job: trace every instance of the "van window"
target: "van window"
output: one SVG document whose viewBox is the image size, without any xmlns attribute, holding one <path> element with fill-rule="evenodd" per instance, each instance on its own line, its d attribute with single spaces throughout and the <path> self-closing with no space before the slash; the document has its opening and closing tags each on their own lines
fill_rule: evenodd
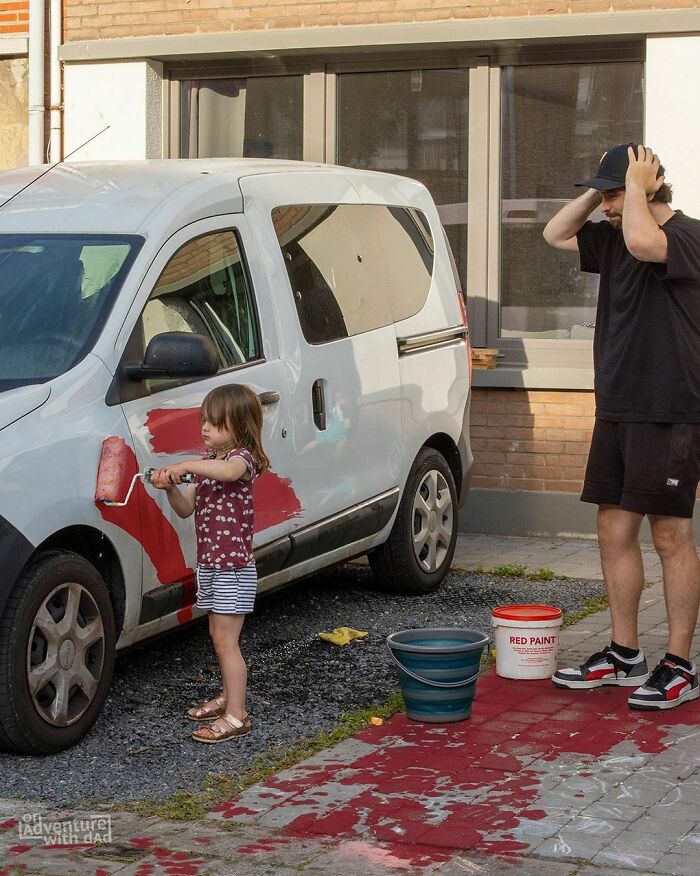
<svg viewBox="0 0 700 876">
<path fill-rule="evenodd" d="M 163 270 L 142 313 L 138 329 L 142 334 L 142 355 L 153 336 L 170 331 L 182 331 L 202 334 L 211 338 L 218 350 L 220 367 L 224 369 L 258 359 L 261 354 L 259 335 L 252 297 L 252 292 L 238 239 L 232 230 L 205 235 L 183 245 L 173 256 Z"/>
<path fill-rule="evenodd" d="M 45 382 L 66 372 L 80 361 L 93 346 L 109 314 L 122 282 L 143 242 L 141 237 L 132 236 L 40 235 L 0 235 L 0 391 L 28 384 Z"/>
<path fill-rule="evenodd" d="M 302 331 L 308 344 L 319 344 L 358 334 L 403 320 L 417 313 L 424 306 L 430 287 L 434 258 L 433 241 L 427 221 L 421 212 L 410 208 L 345 204 L 341 205 L 295 205 L 273 208 L 272 219 L 287 270 Z"/>
</svg>

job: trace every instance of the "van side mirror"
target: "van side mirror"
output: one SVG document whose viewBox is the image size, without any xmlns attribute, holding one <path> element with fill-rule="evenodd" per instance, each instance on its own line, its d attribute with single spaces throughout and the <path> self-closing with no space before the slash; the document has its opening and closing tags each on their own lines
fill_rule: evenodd
<svg viewBox="0 0 700 876">
<path fill-rule="evenodd" d="M 206 336 L 194 333 L 173 331 L 155 335 L 149 342 L 146 350 L 143 364 L 125 366 L 125 374 L 132 380 L 159 379 L 167 379 L 211 376 L 217 374 L 219 367 L 219 358 L 217 350 L 212 340 Z"/>
</svg>

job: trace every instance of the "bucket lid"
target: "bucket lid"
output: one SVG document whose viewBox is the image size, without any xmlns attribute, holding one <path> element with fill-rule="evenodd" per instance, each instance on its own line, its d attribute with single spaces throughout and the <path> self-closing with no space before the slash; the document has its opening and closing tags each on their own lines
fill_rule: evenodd
<svg viewBox="0 0 700 876">
<path fill-rule="evenodd" d="M 526 621 L 547 621 L 556 620 L 562 617 L 562 610 L 556 607 L 543 605 L 524 604 L 526 605 L 514 605 L 500 606 L 493 609 L 491 616 L 505 620 Z"/>
</svg>

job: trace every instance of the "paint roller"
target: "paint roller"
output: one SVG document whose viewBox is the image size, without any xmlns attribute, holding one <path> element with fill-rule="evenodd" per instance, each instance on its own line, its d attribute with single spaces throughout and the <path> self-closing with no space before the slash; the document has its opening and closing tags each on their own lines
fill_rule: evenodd
<svg viewBox="0 0 700 876">
<path fill-rule="evenodd" d="M 127 445 L 123 438 L 114 436 L 106 438 L 103 442 L 96 483 L 95 501 L 100 504 L 115 507 L 124 507 L 128 502 L 136 482 L 139 478 L 149 483 L 152 475 L 156 469 L 152 467 L 137 473 L 132 477 L 124 500 L 119 502 L 119 497 L 123 492 L 122 486 L 125 475 L 132 466 L 133 452 Z M 194 475 L 188 474 L 181 478 L 182 483 L 194 483 Z"/>
</svg>

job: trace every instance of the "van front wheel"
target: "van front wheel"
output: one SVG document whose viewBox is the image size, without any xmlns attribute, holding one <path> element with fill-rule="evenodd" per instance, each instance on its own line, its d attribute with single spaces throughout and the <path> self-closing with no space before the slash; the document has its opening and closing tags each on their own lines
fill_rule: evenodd
<svg viewBox="0 0 700 876">
<path fill-rule="evenodd" d="M 388 540 L 369 554 L 370 567 L 381 586 L 394 591 L 412 594 L 424 594 L 435 590 L 448 572 L 454 553 L 457 534 L 457 494 L 453 475 L 444 457 L 434 449 L 424 448 L 419 452 L 409 475 L 396 519 Z"/>
<path fill-rule="evenodd" d="M 91 727 L 101 710 L 110 685 L 114 664 L 116 634 L 113 609 L 105 583 L 95 568 L 81 556 L 67 551 L 48 551 L 35 559 L 22 574 L 8 600 L 0 624 L 0 740 L 6 749 L 25 754 L 47 754 L 62 750 L 78 742 Z"/>
</svg>

